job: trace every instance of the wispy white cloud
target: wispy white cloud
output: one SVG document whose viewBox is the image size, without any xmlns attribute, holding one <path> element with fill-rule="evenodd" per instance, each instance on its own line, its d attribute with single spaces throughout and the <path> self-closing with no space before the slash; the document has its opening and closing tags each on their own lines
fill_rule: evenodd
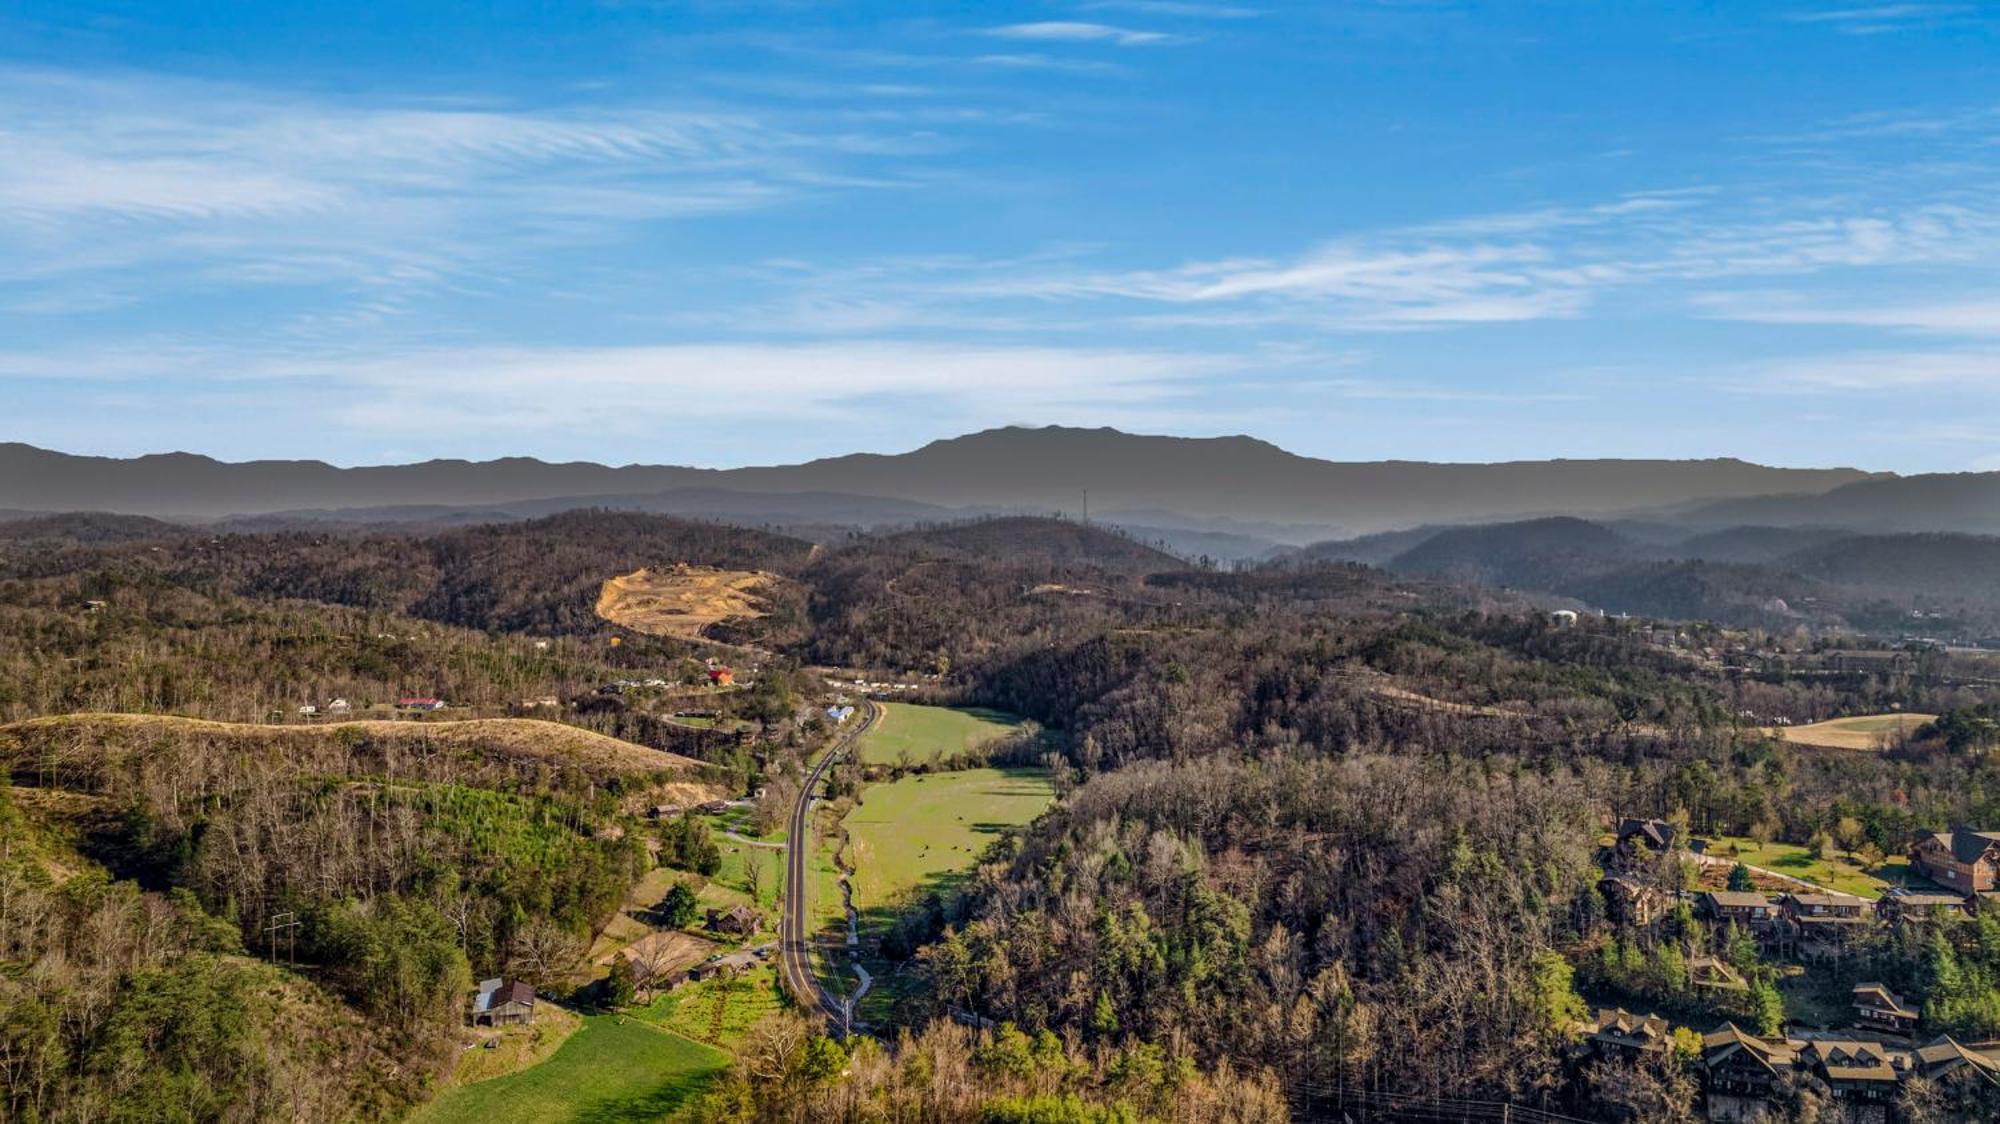
<svg viewBox="0 0 2000 1124">
<path fill-rule="evenodd" d="M 1980 15 L 1979 6 L 1967 3 L 1896 3 L 1890 4 L 1842 7 L 1822 10 L 1793 12 L 1784 17 L 1792 22 L 1829 25 L 1843 34 L 1862 35 L 1881 34 L 1932 26 L 1942 22 L 1955 21 Z"/>
<path fill-rule="evenodd" d="M 1823 393 L 1861 393 L 1894 396 L 1912 392 L 1951 389 L 1971 391 L 1986 395 L 2000 390 L 2000 351 L 1984 350 L 1940 351 L 1902 351 L 1879 349 L 1815 356 L 1796 357 L 1749 366 L 1727 378 L 1730 388 L 1758 392 Z"/>
<path fill-rule="evenodd" d="M 1876 328 L 1927 334 L 1970 336 L 2000 336 L 2000 296 L 1952 298 L 1923 303 L 1855 305 L 1824 304 L 1797 293 L 1729 293 L 1703 295 L 1694 304 L 1709 318 L 1755 323 Z"/>
<path fill-rule="evenodd" d="M 318 318 L 321 325 L 396 315 L 419 293 L 484 282 L 557 247 L 598 244 L 633 226 L 764 208 L 835 192 L 903 189 L 913 182 L 907 171 L 949 145 L 933 122 L 797 123 L 742 109 L 604 103 L 579 109 L 444 104 L 382 93 L 337 98 L 134 73 L 83 76 L 60 70 L 0 67 L 0 283 L 35 281 L 42 308 L 85 307 L 57 290 L 68 282 L 92 289 L 112 272 L 156 271 L 152 295 L 235 286 L 321 286 L 340 307 Z"/>
<path fill-rule="evenodd" d="M 1124 11 L 1150 15 L 1203 19 L 1232 20 L 1250 19 L 1266 14 L 1260 9 L 1229 4 L 1198 2 L 1194 0 L 1087 0 L 1078 7 L 1085 11 Z"/>
<path fill-rule="evenodd" d="M 996 26 L 983 29 L 982 34 L 999 38 L 1036 41 L 1077 43 L 1100 42 L 1123 47 L 1161 45 L 1184 41 L 1183 37 L 1165 32 L 1134 29 L 1085 21 L 1039 21 Z"/>
<path fill-rule="evenodd" d="M 865 420 L 885 409 L 979 425 L 996 417 L 1105 422 L 1139 410 L 1157 419 L 1202 413 L 1186 400 L 1216 376 L 1287 364 L 1287 357 L 1119 348 L 931 343 L 867 339 L 793 344 L 727 343 L 616 347 L 434 347 L 399 350 L 317 348 L 265 353 L 153 341 L 59 352 L 0 352 L 0 380 L 64 379 L 109 388 L 204 374 L 189 400 L 212 395 L 255 405 L 255 416 L 311 416 L 331 441 L 367 441 L 438 434 L 502 436 L 513 444 L 547 433 L 596 434 L 623 440 L 707 424 L 822 425 L 841 419 Z"/>
</svg>

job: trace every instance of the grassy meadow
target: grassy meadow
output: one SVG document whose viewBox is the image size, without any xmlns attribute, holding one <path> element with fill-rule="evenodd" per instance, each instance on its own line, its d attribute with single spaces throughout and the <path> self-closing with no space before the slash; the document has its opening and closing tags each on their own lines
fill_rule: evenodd
<svg viewBox="0 0 2000 1124">
<path fill-rule="evenodd" d="M 549 1059 L 512 1075 L 448 1089 L 412 1118 L 420 1124 L 491 1124 L 498 1121 L 526 1120 L 602 1124 L 656 1120 L 684 1104 L 729 1064 L 729 1055 L 636 1018 L 614 1015 L 589 1015 Z"/>
<path fill-rule="evenodd" d="M 874 765 L 920 764 L 964 752 L 1004 738 L 1022 725 L 1022 718 L 1004 712 L 977 708 L 952 708 L 889 702 L 880 704 L 883 714 L 863 737 L 859 749 L 861 762 Z"/>
</svg>

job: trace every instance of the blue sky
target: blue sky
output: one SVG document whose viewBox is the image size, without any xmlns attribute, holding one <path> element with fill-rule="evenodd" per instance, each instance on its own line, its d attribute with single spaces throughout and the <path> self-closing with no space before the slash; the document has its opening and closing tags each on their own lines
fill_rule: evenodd
<svg viewBox="0 0 2000 1124">
<path fill-rule="evenodd" d="M 306 456 L 346 463 L 494 455 L 725 465 L 904 447 L 990 425 L 1060 423 L 1190 434 L 1246 432 L 1330 459 L 1502 460 L 1562 456 L 1713 456 L 1918 471 L 2000 468 L 2000 4 L 1091 0 L 958 4 L 633 0 L 606 3 L 244 4 L 17 0 L 0 10 L 0 438 L 105 455 L 187 448 L 231 459 Z"/>
</svg>

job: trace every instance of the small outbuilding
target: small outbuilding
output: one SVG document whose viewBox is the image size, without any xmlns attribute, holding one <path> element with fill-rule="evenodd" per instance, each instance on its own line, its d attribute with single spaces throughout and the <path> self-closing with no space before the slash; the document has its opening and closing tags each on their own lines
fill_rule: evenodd
<svg viewBox="0 0 2000 1124">
<path fill-rule="evenodd" d="M 756 910 L 740 904 L 727 910 L 711 909 L 707 911 L 706 928 L 712 932 L 747 937 L 755 935 L 762 921 Z"/>
<path fill-rule="evenodd" d="M 493 978 L 480 981 L 471 1004 L 469 1018 L 473 1026 L 529 1025 L 533 1020 L 535 997 L 533 989 L 523 981 Z"/>
</svg>

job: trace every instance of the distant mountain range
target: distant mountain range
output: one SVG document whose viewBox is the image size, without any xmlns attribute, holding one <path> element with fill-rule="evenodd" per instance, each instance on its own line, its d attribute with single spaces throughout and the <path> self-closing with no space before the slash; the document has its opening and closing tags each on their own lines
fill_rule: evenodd
<svg viewBox="0 0 2000 1124">
<path fill-rule="evenodd" d="M 1478 464 L 1330 461 L 1300 456 L 1250 437 L 1190 438 L 1130 435 L 1113 429 L 1000 428 L 934 443 L 903 454 L 857 454 L 792 465 L 717 470 L 669 466 L 549 463 L 527 458 L 342 468 L 315 461 L 222 462 L 184 452 L 125 459 L 74 456 L 18 444 L 0 444 L 0 508 L 42 512 L 92 510 L 194 520 L 286 513 L 300 519 L 351 522 L 472 520 L 493 515 L 520 517 L 593 504 L 770 524 L 898 525 L 1006 512 L 1083 513 L 1126 527 L 1219 536 L 1211 545 L 1235 550 L 1435 523 L 1459 523 L 1546 514 L 1591 515 L 1650 512 L 1661 518 L 1723 520 L 1721 503 L 1798 504 L 1864 485 L 1894 486 L 1905 482 L 1852 469 L 1782 469 L 1733 460 L 1560 460 Z M 1874 497 L 1853 504 L 1898 507 L 1893 498 Z"/>
<path fill-rule="evenodd" d="M 1964 640 L 1992 638 L 2000 629 L 2000 536 L 1934 533 L 1869 534 L 1819 528 L 1743 527 L 1717 532 L 1684 531 L 1669 539 L 1659 524 L 1630 525 L 1556 517 L 1495 524 L 1422 528 L 1310 545 L 1291 556 L 1306 561 L 1356 561 L 1398 572 L 1555 595 L 1613 613 L 1782 628 L 1800 624 L 1846 626 L 1881 633 Z"/>
</svg>

